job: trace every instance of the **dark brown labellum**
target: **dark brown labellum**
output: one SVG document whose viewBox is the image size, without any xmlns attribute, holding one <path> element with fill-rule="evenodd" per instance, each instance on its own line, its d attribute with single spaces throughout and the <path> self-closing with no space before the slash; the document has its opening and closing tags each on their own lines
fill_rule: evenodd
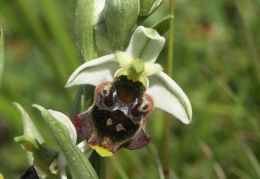
<svg viewBox="0 0 260 179">
<path fill-rule="evenodd" d="M 132 80 L 128 80 L 126 76 L 120 76 L 112 82 L 103 82 L 98 85 L 95 90 L 95 97 L 94 104 L 85 112 L 75 114 L 73 118 L 74 124 L 77 129 L 91 146 L 97 145 L 106 149 L 113 153 L 123 147 L 131 150 L 138 149 L 145 146 L 150 142 L 151 138 L 145 131 L 145 125 L 146 119 L 153 109 L 154 105 L 152 98 L 147 94 L 145 94 L 145 88 L 141 82 L 133 82 Z"/>
</svg>

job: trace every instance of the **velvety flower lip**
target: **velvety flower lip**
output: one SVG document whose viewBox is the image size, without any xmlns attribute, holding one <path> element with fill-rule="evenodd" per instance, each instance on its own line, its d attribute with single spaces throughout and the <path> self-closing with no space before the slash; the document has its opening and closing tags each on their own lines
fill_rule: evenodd
<svg viewBox="0 0 260 179">
<path fill-rule="evenodd" d="M 154 105 L 152 97 L 144 93 L 145 88 L 143 86 L 141 82 L 133 82 L 125 76 L 120 76 L 112 82 L 106 81 L 103 82 L 98 85 L 95 90 L 95 96 L 93 105 L 86 111 L 77 113 L 73 116 L 73 121 L 76 128 L 81 134 L 92 148 L 96 150 L 101 156 L 110 156 L 122 147 L 132 150 L 138 149 L 145 146 L 150 142 L 151 138 L 145 131 L 145 124 L 147 116 L 152 112 Z"/>
<path fill-rule="evenodd" d="M 171 114 L 186 124 L 190 123 L 192 118 L 192 110 L 190 102 L 188 98 L 181 88 L 177 84 L 174 80 L 171 79 L 168 75 L 161 71 L 159 71 L 147 77 L 144 74 L 144 78 L 147 78 L 147 93 L 151 95 L 154 99 L 155 107 L 159 108 Z M 114 77 L 118 72 L 124 68 L 127 68 L 125 64 L 121 66 L 120 61 L 123 61 L 120 59 L 118 59 L 116 54 L 110 54 L 85 63 L 76 69 L 70 77 L 65 87 L 70 87 L 76 85 L 90 84 L 91 85 L 97 85 L 103 81 L 112 81 Z M 129 58 L 127 64 L 133 60 L 137 58 L 141 58 L 145 63 L 153 65 L 164 45 L 165 41 L 164 37 L 160 36 L 155 30 L 139 26 L 135 31 L 125 52 L 121 52 L 126 54 L 127 58 Z"/>
</svg>

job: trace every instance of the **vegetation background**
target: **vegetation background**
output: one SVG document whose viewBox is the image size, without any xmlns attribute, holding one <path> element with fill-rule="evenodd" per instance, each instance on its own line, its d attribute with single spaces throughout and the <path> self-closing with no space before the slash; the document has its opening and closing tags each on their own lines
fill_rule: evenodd
<svg viewBox="0 0 260 179">
<path fill-rule="evenodd" d="M 259 121 L 260 113 L 260 63 L 259 59 L 260 41 L 259 31 L 260 25 L 260 0 L 196 0 L 175 0 L 174 54 L 173 79 L 179 84 L 189 97 L 193 108 L 193 121 L 188 126 L 175 119 L 171 120 L 171 128 L 169 162 L 171 177 L 184 179 L 233 178 L 260 178 L 260 139 Z M 0 24 L 4 31 L 5 41 L 5 66 L 3 80 L 0 91 L 0 172 L 8 179 L 18 178 L 29 167 L 25 153 L 21 148 L 19 144 L 14 142 L 13 137 L 23 135 L 22 121 L 19 113 L 11 103 L 15 101 L 21 104 L 31 116 L 49 146 L 57 149 L 57 145 L 52 137 L 39 112 L 30 106 L 35 103 L 59 111 L 69 115 L 73 100 L 77 91 L 77 87 L 65 89 L 64 86 L 69 76 L 80 63 L 76 48 L 74 29 L 74 16 L 76 0 L 67 1 L 61 0 L 20 0 L 16 1 L 0 0 Z M 159 110 L 155 110 L 147 122 L 147 131 L 153 139 L 149 146 L 136 151 L 120 150 L 113 157 L 105 158 L 106 164 L 106 178 L 159 178 L 158 159 L 163 160 L 164 148 L 165 114 Z M 165 0 L 161 7 L 144 23 L 148 27 L 169 13 L 169 1 Z M 166 69 L 167 45 L 158 60 Z M 102 36 L 98 40 L 102 42 Z"/>
</svg>

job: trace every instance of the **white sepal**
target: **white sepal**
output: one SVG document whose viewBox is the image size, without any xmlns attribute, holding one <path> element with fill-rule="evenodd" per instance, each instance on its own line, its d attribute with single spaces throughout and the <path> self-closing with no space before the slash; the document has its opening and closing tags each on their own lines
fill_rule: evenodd
<svg viewBox="0 0 260 179">
<path fill-rule="evenodd" d="M 129 44 L 125 52 L 130 56 L 134 58 L 134 59 L 139 58 L 147 62 L 154 63 L 159 55 L 165 43 L 165 38 L 159 35 L 156 30 L 148 28 L 142 27 L 144 26 L 140 26 L 138 27 L 137 27 L 133 34 Z"/>
<path fill-rule="evenodd" d="M 65 87 L 71 87 L 71 86 L 87 84 L 97 86 L 100 82 L 108 80 L 109 81 L 113 81 L 113 78 L 114 74 L 119 67 L 119 63 L 116 59 L 115 54 L 111 54 L 86 62 L 77 68 L 69 78 Z"/>
<path fill-rule="evenodd" d="M 155 107 L 159 108 L 171 114 L 186 124 L 190 123 L 192 118 L 192 110 L 190 102 L 186 95 L 183 91 L 168 75 L 163 72 L 159 72 L 149 77 L 148 77 L 150 84 L 149 89 L 148 87 L 147 93 L 151 95 L 153 98 L 155 102 Z"/>
</svg>

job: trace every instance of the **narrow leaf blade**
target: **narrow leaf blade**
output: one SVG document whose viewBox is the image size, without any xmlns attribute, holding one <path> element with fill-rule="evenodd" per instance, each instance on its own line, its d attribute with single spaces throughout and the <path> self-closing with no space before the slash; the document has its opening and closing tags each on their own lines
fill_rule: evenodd
<svg viewBox="0 0 260 179">
<path fill-rule="evenodd" d="M 41 111 L 43 117 L 49 126 L 54 137 L 61 149 L 67 161 L 67 163 L 72 175 L 72 178 L 82 179 L 89 178 L 98 178 L 96 173 L 88 160 L 80 150 L 73 142 L 66 131 L 63 127 L 63 125 L 59 123 L 57 119 L 52 116 L 49 111 L 42 107 L 38 105 L 32 105 Z"/>
</svg>

